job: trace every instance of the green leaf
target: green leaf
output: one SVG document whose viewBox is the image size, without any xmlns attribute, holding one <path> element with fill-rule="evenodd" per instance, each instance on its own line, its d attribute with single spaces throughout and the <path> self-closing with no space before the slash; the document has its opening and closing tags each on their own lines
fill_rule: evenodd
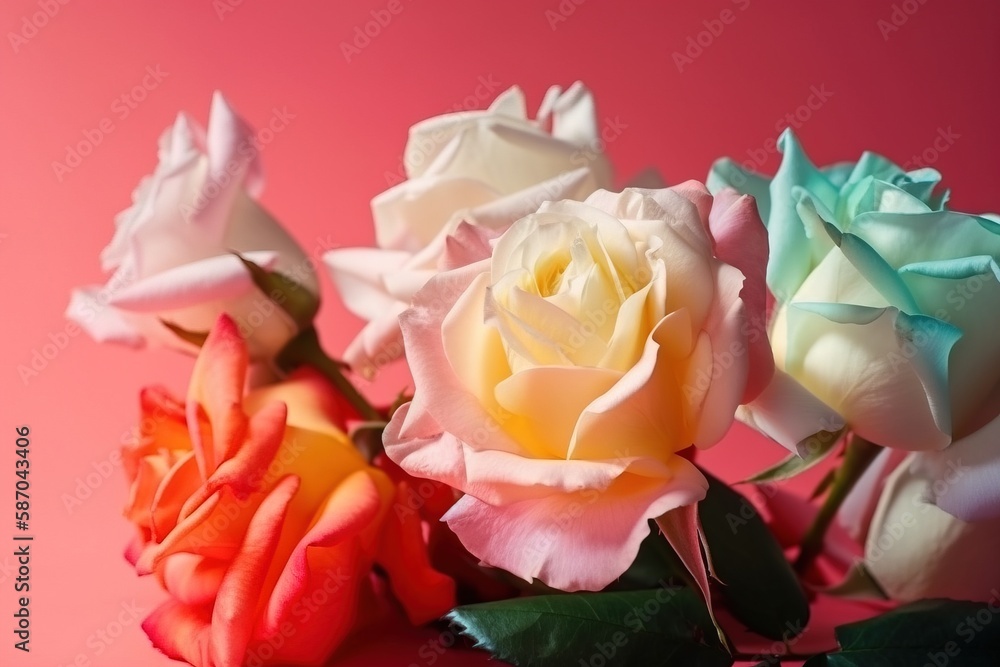
<svg viewBox="0 0 1000 667">
<path fill-rule="evenodd" d="M 208 332 L 196 332 L 187 330 L 166 320 L 160 319 L 161 323 L 181 339 L 200 348 L 204 343 L 208 336 Z"/>
<path fill-rule="evenodd" d="M 519 666 L 578 667 L 582 664 L 639 665 L 646 667 L 729 667 L 734 661 L 716 638 L 711 619 L 697 592 L 686 588 L 663 588 L 649 591 L 586 593 L 529 597 L 458 607 L 447 616 L 461 632 L 495 657 Z"/>
<path fill-rule="evenodd" d="M 318 297 L 305 287 L 283 274 L 265 269 L 234 251 L 233 254 L 242 262 L 249 272 L 256 286 L 272 301 L 285 311 L 296 323 L 300 329 L 308 328 L 314 320 L 320 305 Z"/>
<path fill-rule="evenodd" d="M 840 440 L 840 432 L 832 432 L 822 431 L 798 444 L 799 454 L 793 454 L 774 465 L 750 477 L 745 481 L 754 483 L 782 481 L 796 476 L 810 469 L 820 463 L 835 450 Z"/>
<path fill-rule="evenodd" d="M 714 567 L 714 574 L 721 583 L 719 591 L 730 611 L 753 632 L 773 640 L 787 640 L 802 633 L 809 619 L 809 604 L 801 584 L 779 545 L 750 501 L 722 482 L 705 473 L 710 485 L 706 497 L 698 504 L 699 514 Z"/>
<path fill-rule="evenodd" d="M 637 555 L 631 566 L 621 576 L 618 580 L 605 590 L 628 591 L 652 589 L 658 587 L 687 585 L 690 576 L 680 559 L 663 536 L 654 521 L 650 521 L 650 533 L 641 544 Z"/>
<path fill-rule="evenodd" d="M 872 619 L 837 627 L 835 631 L 840 651 L 811 659 L 806 664 L 810 667 L 920 667 L 926 665 L 938 667 L 996 667 L 1000 662 L 1000 608 L 995 599 L 989 603 L 946 600 L 926 600 L 906 605 Z"/>
</svg>

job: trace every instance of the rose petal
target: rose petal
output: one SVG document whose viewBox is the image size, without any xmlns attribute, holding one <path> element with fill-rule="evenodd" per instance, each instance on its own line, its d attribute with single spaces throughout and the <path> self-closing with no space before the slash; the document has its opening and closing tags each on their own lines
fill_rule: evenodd
<svg viewBox="0 0 1000 667">
<path fill-rule="evenodd" d="M 175 553 L 193 553 L 221 560 L 230 560 L 238 549 L 245 535 L 246 526 L 260 500 L 259 496 L 241 501 L 227 488 L 223 488 L 203 503 L 165 535 L 159 543 L 146 545 L 136 564 L 136 570 L 139 575 L 149 574 L 157 570 L 165 558 Z M 212 526 L 214 520 L 220 528 Z"/>
<path fill-rule="evenodd" d="M 171 659 L 184 661 L 196 667 L 218 667 L 211 654 L 211 606 L 193 607 L 171 600 L 158 607 L 142 622 L 142 627 L 156 648 Z"/>
<path fill-rule="evenodd" d="M 165 559 L 163 569 L 163 581 L 165 587 L 172 597 L 182 604 L 194 606 L 212 604 L 216 598 L 221 583 L 228 566 L 225 562 L 185 553 L 176 553 Z"/>
<path fill-rule="evenodd" d="M 867 568 L 889 596 L 903 602 L 927 598 L 945 598 L 986 601 L 995 598 L 995 591 L 1000 585 L 1000 571 L 996 566 L 996 554 L 1000 547 L 1000 522 L 997 518 L 975 523 L 967 523 L 928 503 L 926 497 L 933 484 L 910 465 L 918 455 L 914 454 L 897 468 L 887 481 L 867 538 L 865 556 Z M 965 480 L 960 477 L 955 488 L 965 484 Z"/>
<path fill-rule="evenodd" d="M 818 432 L 839 432 L 845 425 L 844 419 L 835 411 L 802 386 L 796 379 L 781 370 L 776 370 L 770 382 L 763 392 L 751 402 L 739 407 L 736 414 L 739 420 L 771 438 L 794 453 L 798 453 L 798 445 Z"/>
<path fill-rule="evenodd" d="M 286 425 L 342 439 L 347 426 L 347 419 L 351 416 L 343 398 L 323 375 L 309 367 L 304 366 L 297 369 L 280 383 L 274 383 L 255 388 L 244 397 L 243 408 L 246 413 L 252 416 L 274 402 L 284 403 L 287 410 Z"/>
<path fill-rule="evenodd" d="M 502 568 L 530 582 L 537 578 L 551 586 L 565 591 L 600 590 L 620 576 L 634 560 L 641 542 L 649 532 L 648 520 L 677 507 L 693 503 L 703 497 L 708 484 L 694 466 L 679 457 L 672 457 L 671 466 L 674 476 L 666 480 L 623 475 L 602 492 L 587 486 L 575 493 L 562 493 L 500 506 L 490 505 L 467 494 L 443 518 L 469 551 L 489 565 Z"/>
<path fill-rule="evenodd" d="M 516 452 L 521 450 L 520 446 L 500 429 L 492 427 L 497 422 L 483 407 L 475 395 L 458 378 L 445 350 L 440 332 L 444 320 L 457 300 L 486 268 L 486 263 L 479 263 L 437 275 L 416 296 L 413 307 L 399 317 L 406 345 L 408 361 L 417 391 L 408 411 L 409 416 L 405 424 L 400 423 L 403 438 L 436 436 L 443 428 L 477 446 Z M 447 423 L 439 425 L 437 418 L 447 416 Z"/>
<path fill-rule="evenodd" d="M 926 493 L 927 500 L 949 514 L 968 522 L 986 521 L 1000 517 L 1000 448 L 996 445 L 1000 437 L 1000 417 L 996 417 L 993 421 L 977 431 L 955 442 L 945 449 L 937 452 L 922 452 L 914 461 L 914 470 L 929 479 Z"/>
<path fill-rule="evenodd" d="M 791 197 L 772 197 L 770 199 L 770 209 L 766 220 L 771 244 L 767 273 L 768 286 L 780 300 L 786 301 L 795 294 L 812 269 L 812 256 L 809 250 L 809 242 L 800 216 L 797 210 L 797 202 Z M 832 185 L 826 175 L 816 168 L 803 151 L 793 131 L 789 128 L 783 132 L 778 141 L 779 150 L 784 154 L 779 168 L 770 186 L 770 193 L 788 193 L 797 187 L 802 187 L 827 209 L 835 209 L 840 195 L 839 189 Z"/>
<path fill-rule="evenodd" d="M 396 307 L 398 300 L 388 294 L 383 281 L 386 274 L 404 265 L 412 255 L 408 252 L 360 248 L 346 248 L 327 252 L 322 258 L 346 308 L 355 315 L 370 320 L 379 316 L 387 309 Z"/>
<path fill-rule="evenodd" d="M 311 612 L 305 622 L 296 615 L 295 620 L 302 631 L 297 641 L 284 646 L 281 651 L 281 660 L 297 664 L 319 664 L 337 647 L 354 625 L 360 588 L 365 580 L 364 574 L 370 567 L 372 534 L 381 529 L 381 516 L 392 493 L 391 484 L 384 477 L 369 470 L 360 470 L 347 477 L 326 500 L 309 530 L 298 540 L 283 567 L 268 600 L 261 623 L 260 634 L 265 637 L 277 634 L 282 624 L 291 621 L 293 610 L 302 608 L 303 600 Z M 326 599 L 327 603 L 317 604 L 319 599 Z"/>
<path fill-rule="evenodd" d="M 503 426 L 530 450 L 558 458 L 568 458 L 577 422 L 587 406 L 613 387 L 623 377 L 620 372 L 597 368 L 544 366 L 526 369 L 516 373 L 496 384 L 495 393 L 497 402 L 503 410 L 509 411 L 510 416 Z M 605 456 L 587 458 L 604 458 L 612 455 L 610 443 L 604 442 Z M 630 443 L 627 433 L 620 433 L 620 439 Z M 559 396 L 559 403 L 553 403 L 552 396 Z"/>
<path fill-rule="evenodd" d="M 710 613 L 714 619 L 708 580 L 710 559 L 707 563 L 702 553 L 703 546 L 707 556 L 708 551 L 699 520 L 696 502 L 674 508 L 656 518 L 656 523 L 671 546 L 697 584 Z"/>
<path fill-rule="evenodd" d="M 685 414 L 663 414 L 664 410 L 676 409 L 684 406 L 681 390 L 671 369 L 686 358 L 691 348 L 689 321 L 686 311 L 680 310 L 672 313 L 662 320 L 647 341 L 641 358 L 619 381 L 582 411 L 567 457 L 577 460 L 599 460 L 614 457 L 643 456 L 658 457 L 691 445 L 694 433 Z"/>
<path fill-rule="evenodd" d="M 493 450 L 478 450 L 447 432 L 440 432 L 423 438 L 401 437 L 400 428 L 406 423 L 411 404 L 406 404 L 397 411 L 384 433 L 384 443 L 387 456 L 414 477 L 434 479 L 493 504 L 513 502 L 550 495 L 554 491 L 566 493 L 587 489 L 604 489 L 626 472 L 638 477 L 662 478 L 670 476 L 670 468 L 656 458 L 609 453 L 606 459 L 592 461 L 531 458 L 508 452 Z"/>
<path fill-rule="evenodd" d="M 808 304 L 796 303 L 788 311 L 789 349 L 797 353 L 784 361 L 785 370 L 796 377 L 812 393 L 839 412 L 859 435 L 879 445 L 909 450 L 940 449 L 949 444 L 951 430 L 947 363 L 951 348 L 961 335 L 952 325 L 924 316 L 909 316 L 892 308 L 873 308 L 840 304 Z M 780 319 L 774 327 L 782 326 Z"/>
<path fill-rule="evenodd" d="M 406 504 L 414 492 L 403 482 L 398 485 L 393 504 L 390 508 L 382 531 L 376 561 L 387 571 L 394 596 L 399 600 L 412 624 L 421 625 L 440 617 L 455 606 L 455 582 L 449 577 L 435 570 L 430 563 L 419 514 L 414 508 Z"/>
<path fill-rule="evenodd" d="M 108 303 L 110 296 L 101 287 L 94 286 L 73 290 L 65 316 L 83 328 L 96 342 L 114 342 L 134 347 L 143 345 L 144 339 L 134 326 L 127 321 L 123 315 Z"/>
<path fill-rule="evenodd" d="M 142 313 L 154 313 L 189 307 L 193 303 L 232 300 L 256 288 L 254 282 L 241 260 L 234 255 L 220 255 L 215 257 L 189 263 L 169 269 L 133 283 L 111 295 L 109 302 L 114 307 L 131 312 Z M 266 269 L 271 269 L 277 261 L 277 254 L 268 251 L 246 253 L 244 258 Z"/>
<path fill-rule="evenodd" d="M 472 175 L 458 171 L 462 176 L 437 176 L 405 181 L 387 190 L 373 198 L 371 203 L 376 242 L 381 249 L 415 253 L 431 242 L 456 211 L 474 208 L 494 200 L 506 192 L 489 185 Z"/>
<path fill-rule="evenodd" d="M 267 470 L 284 440 L 287 410 L 284 403 L 274 402 L 257 411 L 249 420 L 245 436 L 232 456 L 222 461 L 200 487 L 187 498 L 180 512 L 180 519 L 184 519 L 218 490 L 226 486 L 239 498 L 244 498 L 254 493 L 261 493 L 268 490 L 261 481 L 261 471 Z"/>
<path fill-rule="evenodd" d="M 173 530 L 180 518 L 181 509 L 188 498 L 200 487 L 203 480 L 200 473 L 194 452 L 188 451 L 172 462 L 172 466 L 160 481 L 149 507 L 152 540 L 159 541 Z"/>
<path fill-rule="evenodd" d="M 746 307 L 746 321 L 749 326 L 748 336 L 749 374 L 741 403 L 747 403 L 761 393 L 770 381 L 774 371 L 774 362 L 767 336 L 766 289 L 766 270 L 768 254 L 768 238 L 766 229 L 758 216 L 754 200 L 747 196 L 739 196 L 734 190 L 726 189 L 716 195 L 709 218 L 712 235 L 715 242 L 715 253 L 718 258 L 741 271 L 745 279 L 739 295 Z"/>
<path fill-rule="evenodd" d="M 259 601 L 261 584 L 269 568 L 281 534 L 283 522 L 289 504 L 298 489 L 299 481 L 295 476 L 284 477 L 258 508 L 247 526 L 242 544 L 231 562 L 221 583 L 212 614 L 212 652 L 219 667 L 241 667 L 256 621 L 254 615 L 245 612 L 249 609 L 257 609 Z"/>
<path fill-rule="evenodd" d="M 770 179 L 759 174 L 754 171 L 745 169 L 733 160 L 727 157 L 715 161 L 712 166 L 706 182 L 707 189 L 713 194 L 717 194 L 724 189 L 731 188 L 753 197 L 761 219 L 766 223 L 769 219 L 770 207 Z"/>
<path fill-rule="evenodd" d="M 902 462 L 909 454 L 902 450 L 885 448 L 880 452 L 864 472 L 845 499 L 837 516 L 838 523 L 844 527 L 853 539 L 864 542 L 887 478 Z"/>
<path fill-rule="evenodd" d="M 242 408 L 243 389 L 249 360 L 247 348 L 233 320 L 228 315 L 221 315 L 203 345 L 194 368 L 188 394 L 188 424 L 203 477 L 208 478 L 218 465 L 233 455 L 242 442 L 247 428 L 247 419 Z M 206 432 L 201 423 L 199 408 L 203 409 L 211 425 L 211 432 Z"/>
<path fill-rule="evenodd" d="M 369 322 L 346 348 L 343 355 L 343 361 L 349 365 L 351 370 L 369 379 L 373 378 L 379 369 L 404 356 L 405 350 L 402 332 L 399 325 L 399 317 L 406 309 L 408 305 L 398 302 L 378 317 Z"/>
</svg>

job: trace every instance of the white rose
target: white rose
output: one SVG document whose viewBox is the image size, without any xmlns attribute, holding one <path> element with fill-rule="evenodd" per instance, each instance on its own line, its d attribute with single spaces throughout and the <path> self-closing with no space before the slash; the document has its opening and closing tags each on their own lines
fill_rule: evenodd
<svg viewBox="0 0 1000 667">
<path fill-rule="evenodd" d="M 455 113 L 429 119 L 412 126 L 403 161 L 408 179 L 372 199 L 377 248 L 353 248 L 330 251 L 324 258 L 347 309 L 369 322 L 345 352 L 345 360 L 356 370 L 368 375 L 403 353 L 398 317 L 421 287 L 441 269 L 453 268 L 442 265 L 447 239 L 463 221 L 500 233 L 520 218 L 536 210 L 543 201 L 582 200 L 597 189 L 611 186 L 611 168 L 601 151 L 592 95 L 579 81 L 563 92 L 558 86 L 550 88 L 534 121 L 527 116 L 524 94 L 516 86 L 501 94 L 487 110 Z"/>
<path fill-rule="evenodd" d="M 865 557 L 867 569 L 891 598 L 906 601 L 937 597 L 974 600 L 990 600 L 1000 588 L 1000 519 L 966 522 L 951 515 L 930 501 L 946 492 L 947 487 L 962 488 L 975 471 L 958 463 L 952 466 L 949 472 L 932 478 L 922 473 L 918 461 L 922 454 L 911 454 L 887 479 L 866 538 Z"/>
<path fill-rule="evenodd" d="M 309 259 L 276 220 L 255 201 L 264 185 L 254 133 L 217 91 L 213 98 L 207 132 L 182 112 L 160 138 L 159 163 L 153 174 L 143 179 L 133 194 L 133 206 L 116 216 L 114 237 L 101 254 L 102 269 L 113 272 L 106 285 L 74 289 L 66 315 L 96 339 L 138 346 L 150 341 L 191 352 L 196 348 L 182 340 L 162 323 L 164 320 L 191 332 L 207 332 L 223 311 L 237 322 L 256 360 L 272 357 L 299 330 L 295 322 L 254 285 L 250 275 L 233 250 L 267 269 L 281 272 L 315 295 L 319 288 Z"/>
</svg>

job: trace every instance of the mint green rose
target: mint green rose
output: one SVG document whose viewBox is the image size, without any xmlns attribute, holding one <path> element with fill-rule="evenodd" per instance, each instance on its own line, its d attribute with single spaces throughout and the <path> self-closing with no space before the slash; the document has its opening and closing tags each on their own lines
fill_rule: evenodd
<svg viewBox="0 0 1000 667">
<path fill-rule="evenodd" d="M 781 380 L 811 394 L 804 400 L 779 386 L 746 408 L 745 419 L 780 440 L 824 429 L 815 420 L 816 411 L 801 407 L 816 399 L 835 411 L 857 435 L 884 447 L 921 452 L 916 463 L 927 475 L 929 493 L 943 509 L 965 519 L 1000 514 L 1000 293 L 1000 218 L 960 213 L 946 209 L 948 192 L 939 192 L 940 173 L 928 168 L 907 172 L 879 155 L 865 152 L 859 161 L 818 168 L 807 158 L 793 132 L 786 130 L 777 143 L 784 157 L 773 179 L 745 170 L 727 158 L 714 164 L 707 183 L 712 192 L 728 186 L 755 197 L 767 227 L 771 250 L 766 279 L 776 303 L 767 327 Z M 932 483 L 962 457 L 961 465 L 973 464 L 960 485 Z"/>
</svg>

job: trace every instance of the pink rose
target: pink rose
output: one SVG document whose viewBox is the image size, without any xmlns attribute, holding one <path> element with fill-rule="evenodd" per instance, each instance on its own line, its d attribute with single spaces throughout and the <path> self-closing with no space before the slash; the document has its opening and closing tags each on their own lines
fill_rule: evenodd
<svg viewBox="0 0 1000 667">
<path fill-rule="evenodd" d="M 255 201 L 264 184 L 254 132 L 217 91 L 213 98 L 207 132 L 183 112 L 159 140 L 159 163 L 153 174 L 143 179 L 133 194 L 133 206 L 116 216 L 114 237 L 101 254 L 102 269 L 113 273 L 105 286 L 88 286 L 74 290 L 66 314 L 99 342 L 109 341 L 134 346 L 154 342 L 195 354 L 198 347 L 186 342 L 163 324 L 164 320 L 192 332 L 207 332 L 222 312 L 235 319 L 256 361 L 273 357 L 298 331 L 298 325 L 254 285 L 250 275 L 233 250 L 264 267 L 284 274 L 316 296 L 319 288 L 310 260 L 279 223 Z"/>
<path fill-rule="evenodd" d="M 724 437 L 739 404 L 753 398 L 767 383 L 774 369 L 766 337 L 746 325 L 764 316 L 767 237 L 752 199 L 726 190 L 714 198 L 694 181 L 665 190 L 596 191 L 583 202 L 546 202 L 491 243 L 482 229 L 463 224 L 446 245 L 445 264 L 475 262 L 433 276 L 399 319 L 416 388 L 413 401 L 396 412 L 385 433 L 386 454 L 410 474 L 444 482 L 465 493 L 444 518 L 469 551 L 488 564 L 566 591 L 602 589 L 628 568 L 655 517 L 673 541 L 683 537 L 690 548 L 695 522 L 693 507 L 706 493 L 707 479 L 679 452 L 691 446 L 708 447 Z"/>
</svg>

